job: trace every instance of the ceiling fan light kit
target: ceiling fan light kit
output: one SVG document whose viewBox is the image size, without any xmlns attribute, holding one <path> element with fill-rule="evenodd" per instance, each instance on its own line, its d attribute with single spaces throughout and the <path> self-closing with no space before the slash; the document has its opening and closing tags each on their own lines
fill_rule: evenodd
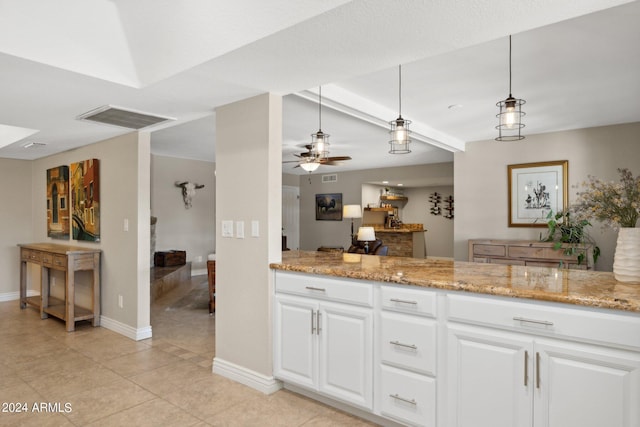
<svg viewBox="0 0 640 427">
<path fill-rule="evenodd" d="M 496 127 L 500 134 L 494 139 L 497 141 L 515 141 L 525 139 L 521 133 L 521 129 L 525 126 L 522 122 L 522 118 L 525 114 L 521 108 L 526 102 L 524 99 L 517 99 L 512 96 L 511 87 L 512 82 L 511 59 L 511 34 L 509 37 L 509 96 L 504 100 L 500 101 L 495 105 L 499 107 L 499 112 L 496 116 L 498 119 L 499 123 Z"/>
<path fill-rule="evenodd" d="M 401 114 L 402 81 L 401 66 L 399 64 L 399 115 L 396 120 L 389 122 L 390 126 L 390 130 L 391 140 L 389 141 L 390 147 L 389 154 L 406 154 L 411 152 L 409 145 L 411 142 L 410 136 L 411 132 L 409 128 L 411 121 L 403 118 Z"/>
</svg>

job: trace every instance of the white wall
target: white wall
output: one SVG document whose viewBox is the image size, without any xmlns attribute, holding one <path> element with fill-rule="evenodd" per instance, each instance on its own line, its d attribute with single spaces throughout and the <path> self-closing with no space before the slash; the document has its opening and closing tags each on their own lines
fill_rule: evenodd
<svg viewBox="0 0 640 427">
<path fill-rule="evenodd" d="M 508 228 L 507 165 L 514 164 L 558 160 L 568 160 L 569 202 L 575 201 L 578 188 L 573 187 L 588 179 L 589 174 L 605 180 L 618 180 L 617 168 L 628 168 L 637 176 L 640 172 L 640 123 L 618 125 L 527 136 L 521 142 L 497 142 L 492 140 L 467 143 L 465 152 L 456 153 L 454 157 L 455 170 L 454 179 L 456 205 L 454 255 L 457 260 L 468 260 L 467 240 L 475 238 L 521 239 L 539 239 L 542 228 Z M 617 234 L 609 229 L 603 230 L 596 222 L 589 232 L 603 252 L 595 267 L 599 270 L 611 271 Z"/>
<path fill-rule="evenodd" d="M 442 257 L 453 258 L 453 250 L 454 220 L 448 219 L 443 216 L 447 213 L 444 209 L 445 203 L 440 203 L 441 211 L 441 215 L 431 215 L 430 210 L 432 205 L 429 201 L 429 196 L 435 192 L 442 194 L 442 199 L 454 194 L 454 190 L 452 186 L 438 186 L 434 187 L 428 187 L 408 188 L 404 190 L 404 194 L 409 199 L 403 210 L 402 221 L 408 223 L 422 223 L 427 231 L 425 234 L 426 248 L 426 253 L 428 257 Z"/>
<path fill-rule="evenodd" d="M 192 274 L 206 274 L 206 262 L 208 254 L 215 252 L 215 163 L 202 161 L 159 156 L 152 155 L 151 160 L 151 215 L 156 216 L 158 220 L 156 226 L 156 251 L 160 251 L 176 249 L 186 251 L 188 261 L 192 261 Z M 188 181 L 206 185 L 205 187 L 197 190 L 190 209 L 185 209 L 181 189 L 175 186 L 176 181 Z"/>
<path fill-rule="evenodd" d="M 19 298 L 20 265 L 19 243 L 29 243 L 33 242 L 31 195 L 32 183 L 32 161 L 5 159 L 0 158 L 0 180 L 3 184 L 0 188 L 0 198 L 2 202 L 0 222 L 0 301 L 5 301 Z M 46 187 L 46 173 L 39 182 L 42 187 Z"/>
<path fill-rule="evenodd" d="M 136 339 L 144 338 L 150 334 L 149 267 L 149 221 L 150 213 L 149 196 L 150 174 L 149 133 L 134 132 L 128 134 L 37 160 L 32 162 L 32 182 L 30 203 L 25 197 L 21 202 L 33 209 L 33 221 L 24 230 L 32 230 L 32 241 L 39 242 L 67 243 L 76 246 L 82 246 L 101 249 L 101 301 L 103 325 Z M 46 222 L 46 169 L 92 158 L 100 160 L 101 238 L 99 243 L 88 242 L 51 240 L 47 237 Z M 118 308 L 118 295 L 123 295 L 124 307 Z M 124 231 L 123 224 L 126 218 L 129 222 L 129 231 Z"/>
<path fill-rule="evenodd" d="M 241 372 L 240 382 L 254 376 L 258 384 L 250 383 L 257 388 L 275 385 L 272 375 L 272 312 L 273 275 L 268 263 L 281 261 L 282 172 L 280 166 L 282 151 L 282 97 L 266 94 L 216 108 L 216 157 L 217 161 L 216 218 L 216 351 L 213 366 L 214 372 L 233 377 L 234 373 Z M 221 236 L 221 222 L 227 220 L 236 222 L 244 221 L 245 235 L 244 239 Z M 259 237 L 251 237 L 251 223 L 255 219 L 259 224 Z"/>
<path fill-rule="evenodd" d="M 315 194 L 326 193 L 343 193 L 343 204 L 366 204 L 375 201 L 362 200 L 362 184 L 387 180 L 410 182 L 417 179 L 429 186 L 451 185 L 453 181 L 453 163 L 440 163 L 435 164 L 363 170 L 337 173 L 338 182 L 326 183 L 321 182 L 322 175 L 332 173 L 330 167 L 321 167 L 318 173 L 300 176 L 300 249 L 305 250 L 315 250 L 320 246 L 341 246 L 348 249 L 350 242 L 350 220 L 336 221 L 315 221 Z M 362 224 L 361 219 L 355 219 L 354 224 L 355 228 Z M 403 215 L 403 222 L 415 222 L 407 220 Z M 379 203 L 379 191 L 375 198 Z M 425 237 L 430 238 L 428 232 Z"/>
</svg>

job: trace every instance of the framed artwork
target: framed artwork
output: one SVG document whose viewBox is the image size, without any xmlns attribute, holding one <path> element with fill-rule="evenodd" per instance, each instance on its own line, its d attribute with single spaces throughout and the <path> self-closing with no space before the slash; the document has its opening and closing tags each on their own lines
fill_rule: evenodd
<svg viewBox="0 0 640 427">
<path fill-rule="evenodd" d="M 71 164 L 70 171 L 71 179 L 71 192 L 73 213 L 72 218 L 72 232 L 74 240 L 92 241 L 96 242 L 100 241 L 100 196 L 99 173 L 99 160 L 95 159 L 87 160 Z"/>
<path fill-rule="evenodd" d="M 47 235 L 52 238 L 68 240 L 70 235 L 70 213 L 68 200 L 69 194 L 69 167 L 65 165 L 46 170 L 46 191 L 47 199 L 46 203 L 47 215 Z"/>
<path fill-rule="evenodd" d="M 331 193 L 327 194 L 316 194 L 315 199 L 316 220 L 320 220 L 341 221 L 343 212 L 342 193 Z"/>
<path fill-rule="evenodd" d="M 568 184 L 568 160 L 508 165 L 509 227 L 547 227 L 546 217 L 550 211 L 557 212 L 567 210 Z"/>
</svg>

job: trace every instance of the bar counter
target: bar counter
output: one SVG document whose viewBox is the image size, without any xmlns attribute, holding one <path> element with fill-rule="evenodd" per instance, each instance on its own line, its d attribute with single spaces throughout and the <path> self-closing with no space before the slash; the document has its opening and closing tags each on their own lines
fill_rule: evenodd
<svg viewBox="0 0 640 427">
<path fill-rule="evenodd" d="M 372 281 L 393 283 L 447 290 L 462 291 L 527 299 L 556 302 L 592 307 L 596 307 L 640 313 L 640 285 L 632 285 L 616 281 L 612 272 L 603 272 L 576 270 L 565 270 L 554 268 L 486 264 L 436 259 L 422 259 L 402 257 L 348 254 L 306 251 L 289 251 L 282 253 L 282 262 L 270 264 L 271 269 Z"/>
</svg>

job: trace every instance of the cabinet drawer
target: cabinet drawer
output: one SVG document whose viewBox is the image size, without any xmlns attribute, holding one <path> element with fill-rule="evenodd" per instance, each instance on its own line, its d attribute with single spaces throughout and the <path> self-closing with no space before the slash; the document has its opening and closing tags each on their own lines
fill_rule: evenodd
<svg viewBox="0 0 640 427">
<path fill-rule="evenodd" d="M 436 322 L 431 319 L 390 312 L 382 312 L 380 316 L 381 361 L 398 367 L 410 369 L 418 372 L 435 376 L 436 368 Z"/>
<path fill-rule="evenodd" d="M 275 288 L 277 292 L 306 296 L 318 299 L 356 304 L 371 307 L 373 306 L 373 285 L 363 282 L 355 282 L 342 279 L 327 278 L 323 276 L 316 276 L 312 275 L 276 272 L 276 279 Z"/>
<path fill-rule="evenodd" d="M 436 316 L 436 293 L 425 289 L 419 289 L 404 287 L 381 286 L 381 305 L 383 309 L 434 317 Z"/>
<path fill-rule="evenodd" d="M 585 251 L 581 249 L 576 249 L 576 255 L 565 255 L 562 250 L 555 250 L 550 247 L 537 247 L 533 246 L 529 247 L 525 246 L 510 246 L 508 250 L 508 256 L 515 258 L 541 259 L 560 260 L 575 260 L 578 253 L 585 253 Z"/>
<path fill-rule="evenodd" d="M 476 255 L 504 256 L 506 256 L 506 247 L 503 245 L 493 245 L 473 244 L 473 254 Z"/>
<path fill-rule="evenodd" d="M 53 258 L 52 264 L 54 268 L 63 270 L 66 269 L 67 265 L 67 257 L 64 255 L 54 255 Z"/>
<path fill-rule="evenodd" d="M 42 254 L 41 252 L 27 249 L 22 249 L 22 259 L 30 261 L 39 263 L 42 262 Z"/>
<path fill-rule="evenodd" d="M 588 342 L 617 346 L 636 350 L 640 348 L 640 316 L 632 314 L 619 314 L 596 310 L 572 308 L 559 305 L 549 306 L 504 299 L 449 294 L 447 298 L 449 320 L 475 324 L 480 324 L 502 328 L 565 338 Z"/>
<path fill-rule="evenodd" d="M 382 415 L 410 424 L 429 427 L 436 425 L 436 387 L 435 380 L 429 377 L 387 366 L 382 366 L 381 373 L 381 385 L 380 410 Z"/>
</svg>

